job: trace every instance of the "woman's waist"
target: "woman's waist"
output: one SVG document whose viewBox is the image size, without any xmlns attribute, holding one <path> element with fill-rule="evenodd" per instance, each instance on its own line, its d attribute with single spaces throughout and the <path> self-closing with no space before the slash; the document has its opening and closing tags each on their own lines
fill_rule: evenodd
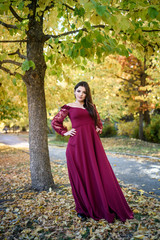
<svg viewBox="0 0 160 240">
<path fill-rule="evenodd" d="M 72 128 L 76 128 L 89 125 L 91 126 L 95 126 L 94 123 L 95 122 L 85 122 L 81 123 L 74 123 L 72 124 Z"/>
</svg>

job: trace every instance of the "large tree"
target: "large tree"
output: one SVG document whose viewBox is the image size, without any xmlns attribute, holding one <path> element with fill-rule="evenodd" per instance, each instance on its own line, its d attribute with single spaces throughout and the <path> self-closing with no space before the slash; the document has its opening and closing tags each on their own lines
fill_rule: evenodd
<svg viewBox="0 0 160 240">
<path fill-rule="evenodd" d="M 135 29 L 138 33 L 147 32 L 154 32 L 159 31 L 156 21 L 152 21 L 152 31 L 148 25 L 145 26 L 146 22 L 154 19 L 157 15 L 158 2 L 150 7 L 150 2 L 146 2 L 139 0 L 138 3 L 134 1 L 128 2 L 129 1 L 79 0 L 44 0 L 15 0 L 4 1 L 0 4 L 1 18 L 0 23 L 3 30 L 1 37 L 2 49 L 0 64 L 0 69 L 8 74 L 17 78 L 22 78 L 26 85 L 27 91 L 29 118 L 29 138 L 32 187 L 38 190 L 48 189 L 54 186 L 50 165 L 49 158 L 47 136 L 47 122 L 45 101 L 44 82 L 46 70 L 46 62 L 48 59 L 52 62 L 53 70 L 53 74 L 57 74 L 61 78 L 65 76 L 62 70 L 63 62 L 71 63 L 71 58 L 84 69 L 86 59 L 94 58 L 99 62 L 108 55 L 116 53 L 128 56 L 128 52 L 124 45 L 124 41 L 130 36 L 130 40 L 136 41 L 135 34 Z M 139 12 L 143 17 L 139 22 Z M 8 43 L 11 47 L 6 47 Z"/>
</svg>

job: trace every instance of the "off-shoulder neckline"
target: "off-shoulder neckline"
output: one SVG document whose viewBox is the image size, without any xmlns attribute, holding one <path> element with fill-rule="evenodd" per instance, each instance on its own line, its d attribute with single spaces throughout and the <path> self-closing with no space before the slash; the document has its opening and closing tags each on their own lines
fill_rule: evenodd
<svg viewBox="0 0 160 240">
<path fill-rule="evenodd" d="M 66 104 L 64 105 L 71 108 L 76 108 L 86 110 L 86 108 L 74 107 L 70 106 Z"/>
</svg>

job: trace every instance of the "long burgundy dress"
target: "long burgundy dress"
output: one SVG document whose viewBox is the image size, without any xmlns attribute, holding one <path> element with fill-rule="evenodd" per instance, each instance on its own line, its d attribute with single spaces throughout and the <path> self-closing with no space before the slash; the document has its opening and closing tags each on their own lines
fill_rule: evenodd
<svg viewBox="0 0 160 240">
<path fill-rule="evenodd" d="M 66 127 L 63 126 L 63 120 L 68 115 L 72 124 L 72 128 L 76 128 L 76 135 L 69 138 L 69 140 L 66 152 L 68 171 L 72 191 L 76 206 L 75 210 L 79 213 L 83 213 L 87 216 L 96 220 L 105 219 L 110 223 L 113 222 L 115 217 L 119 219 L 123 222 L 127 219 L 133 219 L 133 213 L 127 203 L 117 180 L 105 153 L 99 136 L 95 129 L 94 121 L 85 108 L 71 107 L 67 105 L 64 105 L 56 116 L 52 119 L 52 126 L 59 134 L 64 135 L 64 133 L 68 131 Z M 97 111 L 98 119 L 98 127 L 102 128 L 102 122 Z"/>
</svg>

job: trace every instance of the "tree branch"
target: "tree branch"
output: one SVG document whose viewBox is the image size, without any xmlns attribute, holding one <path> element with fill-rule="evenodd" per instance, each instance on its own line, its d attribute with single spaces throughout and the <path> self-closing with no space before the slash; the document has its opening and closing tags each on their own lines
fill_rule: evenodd
<svg viewBox="0 0 160 240">
<path fill-rule="evenodd" d="M 0 40 L 1 43 L 9 43 L 22 42 L 27 42 L 27 40 Z"/>
<path fill-rule="evenodd" d="M 9 8 L 14 17 L 20 22 L 21 22 L 26 19 L 20 17 L 15 11 L 12 7 L 11 4 Z"/>
<path fill-rule="evenodd" d="M 87 29 L 85 28 L 81 28 L 83 29 L 75 30 L 67 32 L 57 35 L 47 35 L 53 38 L 58 38 L 64 36 L 65 36 L 76 33 L 80 31 L 86 31 L 87 33 Z"/>
<path fill-rule="evenodd" d="M 15 25 L 7 24 L 1 21 L 0 20 L 0 24 L 7 28 L 8 29 L 12 28 L 13 29 L 17 29 L 19 28 Z"/>
<path fill-rule="evenodd" d="M 55 3 L 52 1 L 50 6 L 47 6 L 44 11 L 44 12 L 48 10 L 49 10 L 55 6 Z"/>
<path fill-rule="evenodd" d="M 13 60 L 2 60 L 4 61 L 0 61 L 0 65 L 2 65 L 4 63 L 10 63 L 15 65 L 20 66 L 23 64 Z"/>
<path fill-rule="evenodd" d="M 0 65 L 0 69 L 4 71 L 12 76 L 16 76 L 16 74 L 19 74 L 22 78 L 22 80 L 24 76 L 21 74 L 17 72 L 13 72 L 13 73 L 7 68 L 4 67 Z"/>
<path fill-rule="evenodd" d="M 116 77 L 128 82 L 131 83 L 131 84 L 139 87 L 139 85 L 135 83 L 130 81 L 131 80 L 126 79 L 115 74 L 113 75 L 116 76 Z"/>
<path fill-rule="evenodd" d="M 21 54 L 19 49 L 16 50 L 18 51 L 11 53 L 7 54 L 10 56 L 11 55 L 16 55 L 16 54 L 22 59 L 27 59 L 27 56 Z"/>
<path fill-rule="evenodd" d="M 129 9 L 125 9 L 117 8 L 118 10 L 128 12 L 132 10 Z M 139 12 L 139 9 L 135 9 L 135 10 L 132 9 L 133 12 Z"/>
<path fill-rule="evenodd" d="M 153 29 L 151 30 L 147 29 L 149 30 L 145 29 L 142 29 L 142 32 L 159 32 L 160 30 L 160 29 Z"/>
<path fill-rule="evenodd" d="M 46 41 L 51 38 L 55 38 L 54 39 L 64 36 L 65 36 L 76 33 L 80 31 L 83 31 L 88 32 L 86 28 L 82 28 L 80 29 L 67 32 L 57 35 L 45 35 L 44 39 L 45 37 L 45 41 Z M 92 28 L 105 28 L 105 25 L 93 25 Z"/>
<path fill-rule="evenodd" d="M 33 13 L 33 19 L 35 19 L 36 12 L 37 4 L 37 0 L 32 0 L 33 9 L 32 7 Z"/>
<path fill-rule="evenodd" d="M 87 33 L 87 29 L 86 28 L 82 28 L 80 29 L 67 32 L 57 35 L 45 35 L 44 39 L 46 39 L 43 41 L 46 41 L 51 38 L 55 38 L 54 39 L 64 36 L 66 36 L 71 34 L 78 33 L 80 31 L 86 31 Z M 101 25 L 96 25 L 90 26 L 93 28 L 103 28 L 103 29 L 108 25 L 104 25 L 100 24 Z M 146 30 L 142 29 L 143 32 L 149 32 L 160 31 L 160 29 Z M 115 30 L 111 28 L 112 29 L 108 29 L 111 31 Z"/>
<path fill-rule="evenodd" d="M 71 27 L 71 25 L 69 21 L 69 19 L 67 7 L 66 6 L 67 15 L 67 19 L 69 27 Z"/>
<path fill-rule="evenodd" d="M 50 6 L 47 6 L 44 11 L 44 12 L 48 10 L 49 10 L 55 6 L 55 3 L 52 1 Z M 65 6 L 68 8 L 73 11 L 75 11 L 74 8 L 71 7 L 67 4 L 63 4 L 65 3 L 61 4 Z"/>
<path fill-rule="evenodd" d="M 65 3 L 61 4 L 67 7 L 65 8 L 68 8 L 73 11 L 75 11 L 75 9 L 71 7 L 67 4 L 63 4 Z"/>
</svg>

